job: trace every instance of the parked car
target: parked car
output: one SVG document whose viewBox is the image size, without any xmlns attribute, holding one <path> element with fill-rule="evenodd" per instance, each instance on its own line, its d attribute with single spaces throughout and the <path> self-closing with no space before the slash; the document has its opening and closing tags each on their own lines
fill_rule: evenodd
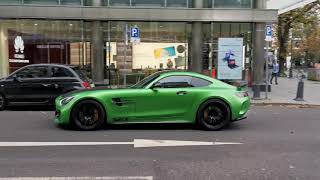
<svg viewBox="0 0 320 180">
<path fill-rule="evenodd" d="M 227 84 L 220 81 L 201 74 L 189 72 L 163 71 L 165 72 L 158 72 L 147 77 L 133 86 L 125 89 L 108 89 L 99 87 L 93 89 L 76 91 L 60 96 L 56 99 L 56 112 L 55 123 L 62 125 L 70 125 L 82 130 L 92 130 L 101 128 L 103 124 L 151 123 L 189 123 L 198 124 L 207 129 L 212 130 L 218 130 L 226 126 L 231 122 L 240 120 L 245 118 L 250 105 L 250 99 L 247 92 L 243 91 L 239 88 Z"/>
<path fill-rule="evenodd" d="M 81 72 L 79 67 L 70 65 L 46 64 L 35 64 L 23 67 L 17 70 L 11 74 L 7 77 L 0 80 L 0 110 L 2 110 L 7 106 L 17 106 L 40 105 L 54 105 L 54 99 L 62 94 L 70 92 L 76 90 L 90 88 L 91 86 L 90 82 L 86 76 Z"/>
</svg>

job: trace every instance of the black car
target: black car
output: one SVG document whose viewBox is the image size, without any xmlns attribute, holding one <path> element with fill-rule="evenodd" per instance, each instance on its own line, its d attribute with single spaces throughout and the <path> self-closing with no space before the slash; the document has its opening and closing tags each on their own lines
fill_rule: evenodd
<svg viewBox="0 0 320 180">
<path fill-rule="evenodd" d="M 16 71 L 11 74 L 6 78 L 0 79 L 0 110 L 4 109 L 6 106 L 33 105 L 54 105 L 55 98 L 62 94 L 72 91 L 81 89 L 90 88 L 91 84 L 87 77 L 83 74 L 78 66 L 67 65 L 49 64 L 35 64 L 26 66 Z"/>
</svg>

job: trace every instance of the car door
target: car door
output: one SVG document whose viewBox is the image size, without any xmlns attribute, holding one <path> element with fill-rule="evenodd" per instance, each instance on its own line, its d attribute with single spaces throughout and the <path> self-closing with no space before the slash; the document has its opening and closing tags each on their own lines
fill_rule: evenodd
<svg viewBox="0 0 320 180">
<path fill-rule="evenodd" d="M 46 104 L 48 99 L 48 93 L 50 86 L 50 81 L 48 77 L 48 66 L 30 66 L 22 69 L 8 78 L 8 82 L 5 88 L 5 92 L 9 101 L 14 104 L 28 103 L 32 104 L 33 103 L 37 103 Z"/>
<path fill-rule="evenodd" d="M 136 118 L 146 121 L 175 121 L 184 120 L 184 116 L 188 111 L 191 108 L 194 97 L 195 97 L 190 84 L 193 78 L 190 76 L 173 75 L 173 76 L 164 77 L 155 83 L 156 85 L 154 88 L 141 90 L 138 97 L 136 97 Z"/>
</svg>

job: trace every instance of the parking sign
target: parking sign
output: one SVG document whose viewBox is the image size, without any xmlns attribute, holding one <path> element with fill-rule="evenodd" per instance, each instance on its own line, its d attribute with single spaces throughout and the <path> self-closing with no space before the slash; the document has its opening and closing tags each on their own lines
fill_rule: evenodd
<svg viewBox="0 0 320 180">
<path fill-rule="evenodd" d="M 141 37 L 140 36 L 139 28 L 137 27 L 132 27 L 131 30 L 131 37 L 137 38 Z"/>
<path fill-rule="evenodd" d="M 266 25 L 265 34 L 266 32 L 265 37 L 266 35 L 265 40 L 268 41 L 272 41 L 272 36 L 273 32 L 272 27 L 271 25 Z"/>
<path fill-rule="evenodd" d="M 131 27 L 130 32 L 130 41 L 133 43 L 139 43 L 140 41 L 140 31 L 138 27 L 134 26 L 135 27 Z"/>
</svg>

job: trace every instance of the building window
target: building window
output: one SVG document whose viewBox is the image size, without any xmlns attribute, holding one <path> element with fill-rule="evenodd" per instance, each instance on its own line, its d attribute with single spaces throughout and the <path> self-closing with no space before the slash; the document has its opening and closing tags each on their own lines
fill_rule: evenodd
<svg viewBox="0 0 320 180">
<path fill-rule="evenodd" d="M 81 0 L 60 0 L 60 4 L 63 5 L 76 5 L 81 6 L 82 4 Z"/>
<path fill-rule="evenodd" d="M 165 1 L 163 0 L 155 0 L 157 1 L 153 0 L 132 0 L 132 6 L 145 7 L 165 7 Z"/>
<path fill-rule="evenodd" d="M 0 4 L 21 4 L 21 0 L 0 0 Z"/>
<path fill-rule="evenodd" d="M 214 0 L 213 3 L 213 7 L 216 8 L 252 8 L 252 0 Z"/>
<path fill-rule="evenodd" d="M 47 5 L 59 5 L 59 1 L 57 0 L 24 0 L 24 2 L 23 0 L 24 4 L 32 4 Z"/>
<path fill-rule="evenodd" d="M 125 6 L 130 6 L 130 0 L 109 0 L 109 6 L 120 6 L 118 7 Z"/>
<path fill-rule="evenodd" d="M 203 7 L 206 8 L 212 8 L 212 5 L 213 1 L 211 0 L 203 0 L 203 4 L 204 2 Z"/>
<path fill-rule="evenodd" d="M 167 0 L 167 2 L 166 6 L 169 7 L 182 7 L 186 8 L 188 7 L 187 0 Z"/>
</svg>

